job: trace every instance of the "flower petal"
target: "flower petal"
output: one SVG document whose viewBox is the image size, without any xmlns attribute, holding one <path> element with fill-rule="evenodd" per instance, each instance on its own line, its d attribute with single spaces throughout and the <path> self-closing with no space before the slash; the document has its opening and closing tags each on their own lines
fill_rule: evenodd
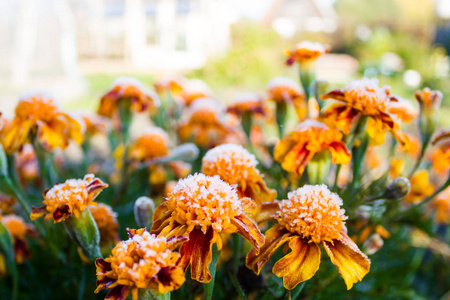
<svg viewBox="0 0 450 300">
<path fill-rule="evenodd" d="M 293 289 L 296 285 L 313 277 L 316 272 L 319 268 L 320 262 L 320 249 L 317 244 L 304 242 L 301 237 L 298 236 L 290 240 L 289 247 L 292 251 L 276 262 L 272 270 L 275 275 L 279 277 L 283 277 L 283 284 L 285 288 L 289 290 Z"/>
<path fill-rule="evenodd" d="M 130 288 L 129 286 L 119 285 L 110 290 L 110 292 L 106 295 L 105 300 L 125 300 L 128 296 L 130 292 Z"/>
<path fill-rule="evenodd" d="M 361 280 L 370 270 L 370 261 L 366 255 L 362 253 L 354 242 L 345 234 L 342 232 L 338 240 L 333 240 L 334 246 L 332 243 L 324 241 L 323 245 L 333 264 L 337 267 L 347 286 L 348 290 L 352 288 L 353 284 Z"/>
<path fill-rule="evenodd" d="M 329 148 L 330 151 L 332 156 L 332 163 L 337 164 L 346 164 L 350 162 L 351 158 L 351 154 L 350 152 L 344 143 L 340 141 L 337 141 L 330 143 Z"/>
<path fill-rule="evenodd" d="M 37 219 L 42 217 L 48 213 L 47 209 L 45 208 L 48 206 L 44 205 L 40 207 L 38 207 L 32 206 L 32 211 L 30 215 L 30 219 L 33 221 Z"/>
<path fill-rule="evenodd" d="M 168 224 L 167 219 L 171 217 L 172 211 L 168 209 L 167 204 L 167 202 L 164 202 L 158 206 L 155 210 L 153 216 L 153 224 L 150 233 L 159 234 Z"/>
<path fill-rule="evenodd" d="M 247 255 L 246 260 L 246 266 L 253 271 L 258 275 L 264 265 L 270 258 L 276 250 L 286 242 L 291 239 L 292 233 L 291 233 L 279 225 L 275 225 L 268 230 L 265 235 L 265 243 L 258 253 L 256 249 L 252 249 Z"/>
<path fill-rule="evenodd" d="M 278 201 L 275 201 L 271 202 L 266 202 L 262 203 L 259 213 L 255 216 L 255 222 L 260 223 L 271 220 L 274 220 L 278 210 L 279 210 L 279 206 L 280 202 Z"/>
<path fill-rule="evenodd" d="M 238 228 L 238 233 L 248 240 L 254 247 L 257 252 L 259 252 L 259 249 L 264 245 L 265 239 L 264 235 L 260 231 L 258 227 L 255 222 L 244 214 L 242 214 L 235 217 L 230 220 L 232 224 Z"/>
</svg>

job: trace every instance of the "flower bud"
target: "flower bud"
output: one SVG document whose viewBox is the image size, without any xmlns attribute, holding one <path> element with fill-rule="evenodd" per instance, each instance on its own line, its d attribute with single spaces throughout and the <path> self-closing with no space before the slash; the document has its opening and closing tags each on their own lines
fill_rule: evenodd
<svg viewBox="0 0 450 300">
<path fill-rule="evenodd" d="M 419 103 L 420 107 L 420 112 L 419 127 L 423 143 L 427 143 L 431 137 L 435 130 L 438 119 L 437 113 L 441 102 L 443 97 L 442 93 L 439 91 L 433 91 L 428 88 L 424 88 L 426 89 L 415 91 L 415 97 Z"/>
<path fill-rule="evenodd" d="M 367 254 L 368 255 L 372 255 L 379 251 L 382 247 L 383 247 L 384 243 L 383 239 L 381 238 L 379 234 L 375 233 L 376 234 L 371 235 L 367 241 L 363 244 L 362 249 L 363 247 L 363 252 Z"/>
<path fill-rule="evenodd" d="M 145 196 L 142 196 L 135 201 L 134 210 L 135 219 L 137 224 L 139 228 L 146 228 L 144 227 L 150 228 L 152 225 L 152 220 L 153 214 L 155 210 L 155 205 L 152 199 L 149 198 Z"/>
<path fill-rule="evenodd" d="M 173 150 L 170 156 L 170 160 L 179 160 L 187 162 L 193 161 L 197 158 L 199 154 L 199 150 L 197 146 L 192 143 L 187 143 L 179 146 L 174 149 Z"/>
<path fill-rule="evenodd" d="M 383 197 L 387 199 L 400 199 L 404 197 L 410 193 L 411 187 L 410 183 L 408 179 L 404 177 L 399 177 L 395 179 L 385 188 L 384 194 L 383 192 Z"/>
</svg>

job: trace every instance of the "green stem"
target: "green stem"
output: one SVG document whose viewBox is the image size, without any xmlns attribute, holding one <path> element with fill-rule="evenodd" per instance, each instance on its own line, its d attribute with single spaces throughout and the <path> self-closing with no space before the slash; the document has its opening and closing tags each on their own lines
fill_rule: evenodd
<svg viewBox="0 0 450 300">
<path fill-rule="evenodd" d="M 294 300 L 298 298 L 298 297 L 301 293 L 306 283 L 306 281 L 304 281 L 299 284 L 293 289 L 290 292 L 291 299 Z"/>
<path fill-rule="evenodd" d="M 340 164 L 336 166 L 336 170 L 335 175 L 333 186 L 333 190 L 337 189 L 338 185 L 339 174 L 341 170 L 342 165 Z"/>
<path fill-rule="evenodd" d="M 287 110 L 287 106 L 286 101 L 281 101 L 283 102 L 278 102 L 276 106 L 276 121 L 278 126 L 279 138 L 282 139 L 286 120 Z"/>
<path fill-rule="evenodd" d="M 210 264 L 209 265 L 209 271 L 212 277 L 211 281 L 209 283 L 205 284 L 204 285 L 204 300 L 211 300 L 213 295 L 216 272 L 217 262 L 219 258 L 220 254 L 220 251 L 216 248 L 218 247 L 215 243 L 212 247 L 212 260 Z"/>
<path fill-rule="evenodd" d="M 429 144 L 430 138 L 425 138 L 424 141 L 421 146 L 421 150 L 416 162 L 409 175 L 408 178 L 411 178 L 412 176 L 416 171 L 419 167 L 425 155 L 427 148 Z"/>
<path fill-rule="evenodd" d="M 235 275 L 237 274 L 240 262 L 241 254 L 242 242 L 242 238 L 241 236 L 237 234 L 233 234 L 232 236 L 233 246 L 233 274 Z"/>
<path fill-rule="evenodd" d="M 363 164 L 365 155 L 366 154 L 369 143 L 369 137 L 366 133 L 361 139 L 361 144 L 357 147 L 353 147 L 352 149 L 353 173 L 352 185 L 351 185 L 353 190 L 355 189 L 359 179 Z"/>
</svg>

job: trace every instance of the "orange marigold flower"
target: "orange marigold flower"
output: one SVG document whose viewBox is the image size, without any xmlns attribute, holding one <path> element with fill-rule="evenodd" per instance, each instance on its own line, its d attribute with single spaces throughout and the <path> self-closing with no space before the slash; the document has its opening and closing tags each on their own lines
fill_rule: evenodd
<svg viewBox="0 0 450 300">
<path fill-rule="evenodd" d="M 424 108 L 429 109 L 436 110 L 438 109 L 441 103 L 443 97 L 442 92 L 441 92 L 437 90 L 430 90 L 429 88 L 425 88 L 422 90 L 417 90 L 414 95 L 417 100 L 419 103 L 421 110 L 426 109 Z"/>
<path fill-rule="evenodd" d="M 227 107 L 227 113 L 233 114 L 237 116 L 241 116 L 245 113 L 249 113 L 253 115 L 265 116 L 266 112 L 263 101 L 262 97 L 255 93 L 252 93 L 242 93 L 237 95 L 233 104 Z"/>
<path fill-rule="evenodd" d="M 16 198 L 12 197 L 2 193 L 0 193 L 0 217 L 1 219 L 1 215 L 5 215 L 10 214 L 13 212 L 15 203 L 16 203 Z"/>
<path fill-rule="evenodd" d="M 99 230 L 100 236 L 100 246 L 102 246 L 119 241 L 118 230 L 119 227 L 116 216 L 118 215 L 114 212 L 110 206 L 103 203 L 99 203 L 95 206 L 89 206 L 89 211 L 90 211 L 95 222 Z"/>
<path fill-rule="evenodd" d="M 329 45 L 322 44 L 317 42 L 307 41 L 302 41 L 295 46 L 294 50 L 288 51 L 286 53 L 288 57 L 286 61 L 287 65 L 291 65 L 295 62 L 300 63 L 310 62 L 315 60 L 324 53 L 328 53 L 331 49 Z"/>
<path fill-rule="evenodd" d="M 402 148 L 401 146 L 401 151 L 405 152 L 406 153 L 412 157 L 415 158 L 418 156 L 421 149 L 421 143 L 419 139 L 413 135 L 411 134 L 405 134 L 406 139 L 404 139 L 408 141 Z"/>
<path fill-rule="evenodd" d="M 436 196 L 434 200 L 433 205 L 436 211 L 436 213 L 435 218 L 437 223 L 446 224 L 450 224 L 450 188 L 446 188 L 446 189 L 437 195 Z"/>
<path fill-rule="evenodd" d="M 58 184 L 43 193 L 44 200 L 43 202 L 43 206 L 37 208 L 33 206 L 30 218 L 33 220 L 45 216 L 46 221 L 53 219 L 55 224 L 56 223 L 63 221 L 72 215 L 78 218 L 81 212 L 90 205 L 98 205 L 94 201 L 97 195 L 108 185 L 92 174 L 88 174 L 82 179 L 71 179 L 67 180 L 62 184 Z"/>
<path fill-rule="evenodd" d="M 251 242 L 257 251 L 264 243 L 264 238 L 255 222 L 244 213 L 248 209 L 244 205 L 252 203 L 248 201 L 241 201 L 235 188 L 222 180 L 217 176 L 212 177 L 201 174 L 196 174 L 180 180 L 168 196 L 166 201 L 156 208 L 153 218 L 152 232 L 169 238 L 175 236 L 189 236 L 189 241 L 183 244 L 180 250 L 181 257 L 178 263 L 185 271 L 190 264 L 191 278 L 204 283 L 209 282 L 212 278 L 208 267 L 212 259 L 212 247 L 215 242 L 219 251 L 222 247 L 221 233 L 238 233 Z"/>
<path fill-rule="evenodd" d="M 324 151 L 330 151 L 332 158 L 332 162 L 336 164 L 346 164 L 350 161 L 351 155 L 345 144 L 342 141 L 343 134 L 336 129 L 328 127 L 325 124 L 315 120 L 307 120 L 298 124 L 295 130 L 277 144 L 274 150 L 274 159 L 281 163 L 283 169 L 289 172 L 293 172 L 300 176 L 303 172 L 307 164 L 313 157 L 317 153 Z"/>
<path fill-rule="evenodd" d="M 158 127 L 147 127 L 143 132 L 137 139 L 130 147 L 128 155 L 131 159 L 141 161 L 145 161 L 161 157 L 168 155 L 169 151 L 169 137 L 167 133 L 162 129 Z"/>
<path fill-rule="evenodd" d="M 276 77 L 269 81 L 267 88 L 268 99 L 276 103 L 285 102 L 288 104 L 293 104 L 296 110 L 296 112 L 299 118 L 305 118 L 307 111 L 307 106 L 305 98 L 304 91 L 300 87 L 298 83 L 293 80 L 289 78 L 283 77 Z"/>
<path fill-rule="evenodd" d="M 183 98 L 186 106 L 190 106 L 195 100 L 202 98 L 209 98 L 213 96 L 213 93 L 205 82 L 199 79 L 193 79 L 188 81 L 185 87 L 183 95 Z"/>
<path fill-rule="evenodd" d="M 208 151 L 203 158 L 202 163 L 202 171 L 205 175 L 210 176 L 218 175 L 225 182 L 232 185 L 236 185 L 237 192 L 240 197 L 250 197 L 260 206 L 263 202 L 275 201 L 276 195 L 276 191 L 268 188 L 259 171 L 256 167 L 258 163 L 254 155 L 249 153 L 246 149 L 239 145 L 231 144 L 223 144 Z"/>
<path fill-rule="evenodd" d="M 81 117 L 84 122 L 86 126 L 86 133 L 90 135 L 100 134 L 104 134 L 108 132 L 111 128 L 111 124 L 109 119 L 105 117 L 92 113 L 86 112 L 88 113 L 83 113 L 82 112 Z"/>
<path fill-rule="evenodd" d="M 373 146 L 367 148 L 366 159 L 367 164 L 370 169 L 373 169 L 379 166 L 382 162 L 382 160 L 377 152 L 374 148 Z"/>
<path fill-rule="evenodd" d="M 228 135 L 230 131 L 221 119 L 223 111 L 221 105 L 217 102 L 211 99 L 198 99 L 190 106 L 186 112 L 185 118 L 179 128 L 178 133 L 179 137 L 183 142 L 192 141 L 197 145 L 204 148 L 210 148 L 222 143 L 223 141 Z"/>
<path fill-rule="evenodd" d="M 424 198 L 429 196 L 433 194 L 434 190 L 434 184 L 429 183 L 428 170 L 420 170 L 413 175 L 410 179 L 410 183 L 411 187 L 410 193 L 403 200 L 408 203 L 413 203 L 413 204 L 421 202 Z"/>
<path fill-rule="evenodd" d="M 433 139 L 432 144 L 436 146 L 431 154 L 430 158 L 432 162 L 433 169 L 439 174 L 443 174 L 447 173 L 450 169 L 450 130 L 445 130 L 441 132 Z"/>
<path fill-rule="evenodd" d="M 20 181 L 23 183 L 30 182 L 39 178 L 39 167 L 37 159 L 36 154 L 32 145 L 30 144 L 24 144 L 21 150 L 16 158 L 16 167 Z"/>
<path fill-rule="evenodd" d="M 15 259 L 19 264 L 24 262 L 26 258 L 30 257 L 30 253 L 28 243 L 25 238 L 27 236 L 35 236 L 37 233 L 33 225 L 28 224 L 19 216 L 11 214 L 3 217 L 1 219 L 2 224 L 6 227 L 10 234 L 13 242 Z"/>
<path fill-rule="evenodd" d="M 176 246 L 188 238 L 182 237 L 174 237 L 167 239 L 164 237 L 158 237 L 150 233 L 144 229 L 127 229 L 129 237 L 128 240 L 118 243 L 112 251 L 112 255 L 105 259 L 100 258 L 96 260 L 97 289 L 94 292 L 97 293 L 103 289 L 111 289 L 105 299 L 112 300 L 125 300 L 131 291 L 133 300 L 138 300 L 138 289 L 151 289 L 161 293 L 165 293 L 179 288 L 185 282 L 185 276 L 183 271 L 177 264 L 180 255 L 173 251 Z"/>
<path fill-rule="evenodd" d="M 165 94 L 163 93 L 168 92 L 174 97 L 179 97 L 183 95 L 184 90 L 183 86 L 185 85 L 185 80 L 183 77 L 173 76 L 169 76 L 167 77 L 163 77 L 154 82 L 154 86 L 155 90 L 160 96 Z"/>
<path fill-rule="evenodd" d="M 30 91 L 21 95 L 15 110 L 15 117 L 5 129 L 2 135 L 2 143 L 7 153 L 12 153 L 20 149 L 25 143 L 30 142 L 30 138 L 36 138 L 46 150 L 50 151 L 58 147 L 64 149 L 69 145 L 70 139 L 80 144 L 83 140 L 83 127 L 77 120 L 60 110 L 50 95 L 43 91 Z"/>
<path fill-rule="evenodd" d="M 370 260 L 360 251 L 355 243 L 347 236 L 345 228 L 345 211 L 340 208 L 342 200 L 337 194 L 333 193 L 324 185 L 307 185 L 288 194 L 288 199 L 278 202 L 272 208 L 271 217 L 278 222 L 266 232 L 266 241 L 259 253 L 254 250 L 250 251 L 246 259 L 246 265 L 258 275 L 262 268 L 279 247 L 288 242 L 291 252 L 286 255 L 274 264 L 272 271 L 277 277 L 283 277 L 283 284 L 285 288 L 291 290 L 298 284 L 311 278 L 319 268 L 321 254 L 319 244 L 323 245 L 332 262 L 338 269 L 346 284 L 348 290 L 369 272 L 370 266 Z"/>
<path fill-rule="evenodd" d="M 157 94 L 148 90 L 140 81 L 134 78 L 124 77 L 119 77 L 114 82 L 109 92 L 101 98 L 98 110 L 98 114 L 113 119 L 116 124 L 120 124 L 119 108 L 124 106 L 134 112 L 153 111 L 161 104 Z M 128 103 L 123 104 L 124 100 Z"/>
<path fill-rule="evenodd" d="M 390 169 L 389 173 L 391 178 L 395 178 L 400 177 L 403 172 L 404 166 L 404 162 L 402 159 L 398 158 L 391 158 L 390 161 Z"/>
<path fill-rule="evenodd" d="M 409 123 L 415 120 L 418 116 L 418 112 L 416 108 L 412 105 L 411 101 L 396 96 L 394 97 L 398 100 L 390 102 L 389 107 L 389 113 L 396 115 L 398 119 L 406 123 Z"/>
<path fill-rule="evenodd" d="M 340 129 L 347 135 L 353 126 L 361 116 L 369 116 L 368 133 L 373 138 L 378 138 L 377 135 L 384 134 L 385 130 L 389 130 L 399 143 L 403 146 L 408 143 L 406 135 L 400 131 L 400 125 L 395 115 L 390 112 L 391 103 L 398 100 L 390 94 L 388 87 L 378 87 L 378 79 L 373 79 L 363 78 L 363 79 L 351 81 L 344 89 L 337 89 L 321 96 L 322 99 L 334 99 L 339 102 L 330 105 L 324 114 L 324 119 L 329 126 L 334 126 Z"/>
</svg>

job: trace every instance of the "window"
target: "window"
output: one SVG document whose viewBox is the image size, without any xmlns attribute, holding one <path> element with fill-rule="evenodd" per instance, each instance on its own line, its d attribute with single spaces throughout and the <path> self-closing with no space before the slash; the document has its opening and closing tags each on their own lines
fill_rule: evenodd
<svg viewBox="0 0 450 300">
<path fill-rule="evenodd" d="M 105 16 L 113 17 L 116 16 L 124 16 L 125 6 L 124 0 L 111 0 L 105 2 L 105 8 L 104 6 L 105 12 L 104 10 Z"/>
</svg>

